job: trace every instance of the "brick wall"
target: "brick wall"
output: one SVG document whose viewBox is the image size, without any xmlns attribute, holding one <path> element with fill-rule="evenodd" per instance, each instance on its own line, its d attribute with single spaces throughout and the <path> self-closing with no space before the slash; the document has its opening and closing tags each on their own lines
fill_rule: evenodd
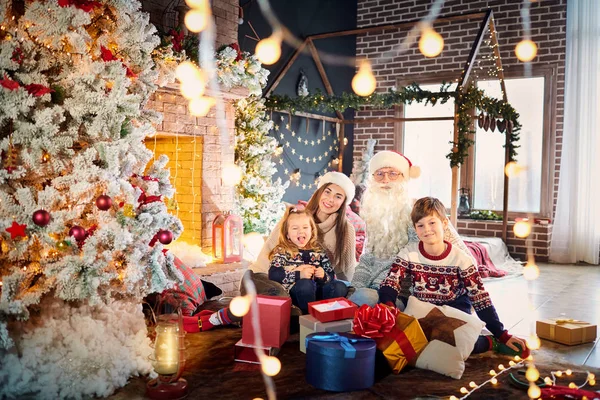
<svg viewBox="0 0 600 400">
<path fill-rule="evenodd" d="M 507 243 L 509 253 L 515 258 L 523 261 L 527 261 L 527 240 L 530 240 L 536 261 L 548 262 L 552 225 L 548 225 L 534 224 L 530 236 L 526 239 L 516 237 L 513 231 L 514 221 L 508 221 Z M 457 221 L 457 229 L 459 234 L 468 236 L 489 237 L 502 237 L 502 221 L 483 221 L 467 220 L 461 219 Z"/>
<path fill-rule="evenodd" d="M 222 45 L 237 42 L 238 30 L 238 19 L 239 13 L 238 0 L 212 0 L 211 3 L 217 29 L 216 36 L 216 48 Z M 166 31 L 178 25 L 179 15 L 176 5 L 179 3 L 185 5 L 184 1 L 176 2 L 169 0 L 142 0 L 142 9 L 150 14 L 150 22 L 165 31 Z"/>
<path fill-rule="evenodd" d="M 441 55 L 433 59 L 428 59 L 421 55 L 415 43 L 408 51 L 383 61 L 377 59 L 383 53 L 398 45 L 406 36 L 408 29 L 389 30 L 377 33 L 370 33 L 357 36 L 357 56 L 371 59 L 377 80 L 377 92 L 383 92 L 403 81 L 412 81 L 411 77 L 451 73 L 458 78 L 466 61 L 480 25 L 480 20 L 435 23 L 435 28 L 444 38 L 445 46 Z M 555 211 L 558 187 L 558 173 L 562 148 L 564 96 L 564 82 L 566 43 L 566 0 L 541 0 L 530 3 L 532 38 L 539 46 L 538 55 L 532 62 L 533 67 L 552 65 L 557 67 L 556 82 L 556 104 L 555 131 L 551 133 L 554 140 L 554 169 L 549 175 L 553 185 L 552 198 L 553 216 Z M 504 70 L 523 71 L 523 67 L 514 54 L 514 47 L 522 38 L 522 23 L 520 17 L 522 2 L 507 0 L 446 0 L 440 14 L 442 16 L 480 12 L 484 12 L 490 7 L 493 11 Z M 358 0 L 358 27 L 396 23 L 425 17 L 432 1 L 404 0 Z M 398 150 L 395 123 L 380 123 L 355 126 L 353 160 L 360 158 L 370 137 L 378 140 L 375 150 Z M 356 118 L 375 117 L 395 117 L 395 111 L 364 108 L 356 113 Z M 522 245 L 508 245 L 512 251 L 521 250 Z"/>
<path fill-rule="evenodd" d="M 155 140 L 157 154 L 167 154 L 170 159 L 171 180 L 177 191 L 176 198 L 180 207 L 178 215 L 182 221 L 185 229 L 182 239 L 190 243 L 201 245 L 203 249 L 209 250 L 212 246 L 212 221 L 219 212 L 233 210 L 234 190 L 232 186 L 223 184 L 221 179 L 223 166 L 234 162 L 234 153 L 233 149 L 235 120 L 234 109 L 231 101 L 225 102 L 226 126 L 229 139 L 229 143 L 222 143 L 216 124 L 214 107 L 206 117 L 196 117 L 189 115 L 187 107 L 188 101 L 180 95 L 177 89 L 161 88 L 151 98 L 146 107 L 163 113 L 163 122 L 158 126 L 156 138 L 149 138 L 146 142 L 147 148 L 154 150 Z M 192 193 L 192 186 L 196 195 L 195 202 Z M 192 181 L 192 168 L 194 168 L 194 181 Z M 194 154 L 194 142 L 196 138 L 196 151 Z M 174 165 L 178 158 L 178 166 Z M 193 218 L 190 212 L 195 213 Z"/>
</svg>

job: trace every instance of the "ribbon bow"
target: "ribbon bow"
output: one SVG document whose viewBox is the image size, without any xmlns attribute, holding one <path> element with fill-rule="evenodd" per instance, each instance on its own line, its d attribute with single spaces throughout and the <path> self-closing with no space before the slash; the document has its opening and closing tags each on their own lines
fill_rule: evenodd
<svg viewBox="0 0 600 400">
<path fill-rule="evenodd" d="M 306 345 L 307 349 L 310 341 L 323 342 L 338 342 L 344 351 L 344 358 L 356 358 L 356 350 L 353 345 L 354 344 L 360 342 L 364 342 L 369 341 L 372 339 L 364 338 L 350 338 L 341 335 L 337 333 L 330 333 L 326 334 L 323 334 L 311 336 L 306 338 Z"/>
<path fill-rule="evenodd" d="M 141 193 L 138 199 L 138 201 L 140 204 L 138 208 L 144 205 L 154 202 L 161 201 L 161 195 L 155 196 L 148 196 L 142 188 L 135 186 L 137 185 L 131 185 L 135 188 L 136 187 L 140 189 Z"/>
<path fill-rule="evenodd" d="M 396 316 L 391 309 L 382 304 L 378 304 L 372 308 L 365 304 L 360 307 L 355 314 L 354 323 L 354 332 L 359 335 L 366 336 L 372 338 L 380 338 L 392 330 L 395 325 L 396 320 Z"/>
</svg>

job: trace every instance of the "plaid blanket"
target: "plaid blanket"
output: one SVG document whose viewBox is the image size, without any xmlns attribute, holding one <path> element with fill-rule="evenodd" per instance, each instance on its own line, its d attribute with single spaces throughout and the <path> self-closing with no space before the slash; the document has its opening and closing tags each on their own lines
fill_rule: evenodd
<svg viewBox="0 0 600 400">
<path fill-rule="evenodd" d="M 184 277 L 184 282 L 179 284 L 176 288 L 163 291 L 160 295 L 160 301 L 176 308 L 181 307 L 183 315 L 188 316 L 192 316 L 199 306 L 207 300 L 207 297 L 203 283 L 198 275 L 190 268 L 185 265 L 178 257 L 174 258 L 175 265 L 182 273 Z"/>
</svg>

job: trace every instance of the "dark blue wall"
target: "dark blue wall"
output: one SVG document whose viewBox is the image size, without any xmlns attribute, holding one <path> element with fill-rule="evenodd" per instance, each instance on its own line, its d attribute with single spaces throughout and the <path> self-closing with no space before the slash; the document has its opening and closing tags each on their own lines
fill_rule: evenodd
<svg viewBox="0 0 600 400">
<path fill-rule="evenodd" d="M 300 169 L 301 173 L 300 185 L 291 184 L 284 197 L 284 201 L 293 202 L 300 199 L 308 199 L 315 189 L 314 179 L 328 170 L 337 170 L 337 166 L 328 166 L 333 156 L 337 158 L 335 124 L 326 122 L 323 141 L 323 120 L 309 119 L 307 132 L 307 118 L 293 117 L 289 130 L 285 128 L 289 121 L 288 114 L 273 113 L 273 119 L 280 129 L 271 133 L 284 146 L 283 163 L 277 159 L 278 172 L 275 177 L 281 177 L 284 182 L 295 169 Z M 302 1 L 282 0 L 270 0 L 271 5 L 279 20 L 294 34 L 302 40 L 309 35 L 352 29 L 356 28 L 357 4 L 356 0 L 306 0 Z M 296 88 L 302 69 L 308 79 L 308 88 L 310 93 L 314 93 L 317 89 L 326 92 L 317 69 L 310 54 L 302 54 L 293 64 L 273 93 L 283 95 L 296 96 Z M 241 0 L 240 4 L 244 13 L 244 23 L 239 26 L 239 42 L 242 50 L 253 53 L 257 42 L 245 36 L 255 36 L 247 22 L 250 22 L 261 39 L 271 35 L 271 28 L 264 18 L 255 0 Z M 356 53 L 356 36 L 315 40 L 316 50 L 334 54 L 354 57 Z M 323 64 L 335 94 L 352 91 L 350 84 L 356 68 L 349 66 L 340 66 Z M 293 56 L 294 49 L 284 43 L 280 60 L 275 64 L 264 67 L 270 70 L 269 85 L 271 85 L 288 60 Z M 353 126 L 345 125 L 345 132 L 348 142 L 344 152 L 344 172 L 349 175 L 352 168 L 353 140 Z M 344 118 L 352 119 L 354 114 L 353 110 L 344 112 Z M 306 157 L 312 158 L 310 164 L 304 161 Z M 335 114 L 318 113 L 325 115 L 335 116 Z M 302 143 L 298 143 L 298 137 L 302 138 Z M 286 148 L 285 143 L 289 142 L 290 146 Z M 306 146 L 304 140 L 310 142 Z M 292 130 L 297 134 L 292 136 Z"/>
</svg>

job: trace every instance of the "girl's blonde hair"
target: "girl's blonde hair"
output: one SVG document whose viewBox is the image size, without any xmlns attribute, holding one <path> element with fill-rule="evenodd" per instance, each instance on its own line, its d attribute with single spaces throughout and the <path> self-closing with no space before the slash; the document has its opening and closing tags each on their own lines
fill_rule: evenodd
<svg viewBox="0 0 600 400">
<path fill-rule="evenodd" d="M 346 214 L 346 204 L 345 206 L 346 197 L 344 197 L 344 201 L 336 213 L 337 213 L 337 217 L 335 223 L 336 247 L 328 251 L 331 261 L 334 266 L 339 266 L 344 258 L 344 255 L 348 252 L 355 254 L 355 248 L 348 248 L 346 239 L 348 230 L 348 222 Z M 319 209 L 319 200 L 323 193 L 332 183 L 327 183 L 314 192 L 306 207 L 306 211 L 311 215 L 315 217 Z M 322 232 L 319 231 L 319 239 L 322 240 Z"/>
<path fill-rule="evenodd" d="M 299 249 L 288 237 L 289 218 L 293 215 L 304 215 L 308 217 L 311 228 L 311 236 L 308 242 L 304 248 L 312 250 L 321 251 L 322 249 L 319 244 L 318 235 L 318 229 L 312 215 L 307 208 L 300 210 L 296 206 L 292 206 L 287 208 L 282 220 L 281 229 L 280 227 L 278 243 L 269 255 L 269 259 L 273 258 L 274 254 L 284 252 L 294 255 L 298 253 Z"/>
</svg>

